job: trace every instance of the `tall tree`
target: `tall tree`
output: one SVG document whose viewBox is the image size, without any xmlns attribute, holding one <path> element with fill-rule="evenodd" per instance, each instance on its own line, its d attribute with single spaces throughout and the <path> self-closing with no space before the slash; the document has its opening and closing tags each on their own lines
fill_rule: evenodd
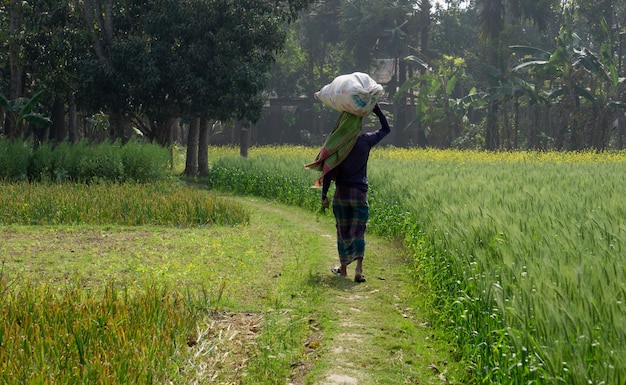
<svg viewBox="0 0 626 385">
<path fill-rule="evenodd" d="M 311 95 L 319 89 L 320 84 L 327 81 L 335 75 L 338 69 L 335 64 L 344 58 L 337 58 L 337 52 L 342 52 L 333 49 L 340 45 L 343 40 L 340 31 L 340 12 L 341 0 L 320 0 L 303 14 L 299 23 L 301 31 L 301 35 L 300 39 L 303 50 L 307 56 L 306 83 L 305 90 L 307 95 Z M 334 63 L 330 61 L 334 59 Z"/>
<path fill-rule="evenodd" d="M 17 100 L 23 96 L 24 79 L 22 41 L 22 27 L 24 14 L 23 3 L 21 0 L 9 0 L 9 15 L 8 38 L 7 40 L 10 78 L 9 87 L 9 100 Z M 4 123 L 5 131 L 6 135 L 11 139 L 19 137 L 23 134 L 23 127 L 15 124 L 16 123 L 7 118 Z"/>
<path fill-rule="evenodd" d="M 103 106 L 111 115 L 113 136 L 117 138 L 123 135 L 122 117 L 130 114 L 147 137 L 165 145 L 169 143 L 171 123 L 177 116 L 199 114 L 222 120 L 239 119 L 256 120 L 260 114 L 261 100 L 258 94 L 265 84 L 270 65 L 285 39 L 283 23 L 294 18 L 298 10 L 311 1 L 293 0 L 270 1 L 264 0 L 243 0 L 235 2 L 227 0 L 127 0 L 88 0 L 83 2 L 82 15 L 93 45 L 93 55 L 82 62 L 83 91 L 94 106 Z"/>
<path fill-rule="evenodd" d="M 186 160 L 186 166 L 184 172 L 185 175 L 192 176 L 196 176 L 198 172 L 198 153 L 200 137 L 201 116 L 194 116 L 189 128 L 187 147 Z"/>
<path fill-rule="evenodd" d="M 58 142 L 68 139 L 71 131 L 74 135 L 77 131 L 75 118 L 69 117 L 66 124 L 66 110 L 70 111 L 75 110 L 75 104 L 73 96 L 77 85 L 77 73 L 76 61 L 87 52 L 88 48 L 82 36 L 82 31 L 78 29 L 80 16 L 75 12 L 71 3 L 66 0 L 50 0 L 30 3 L 28 17 L 24 19 L 27 43 L 24 48 L 30 86 L 36 88 L 32 91 L 42 89 L 46 95 L 47 107 L 51 110 L 52 124 L 50 128 L 50 138 Z M 40 140 L 47 140 L 46 135 L 40 132 Z M 77 139 L 75 134 L 72 139 Z"/>
<path fill-rule="evenodd" d="M 626 5 L 623 1 L 609 0 L 571 0 L 567 8 L 573 10 L 575 18 L 574 28 L 583 36 L 588 33 L 592 41 L 599 42 L 605 40 L 605 33 L 601 25 L 600 20 L 605 20 L 610 29 L 617 29 L 618 32 L 625 25 L 626 9 Z"/>
<path fill-rule="evenodd" d="M 124 116 L 126 112 L 133 109 L 132 96 L 138 83 L 155 81 L 153 67 L 145 49 L 147 37 L 143 34 L 141 22 L 142 9 L 149 6 L 150 1 L 134 0 L 124 2 L 116 0 L 85 0 L 77 3 L 83 20 L 83 27 L 91 45 L 91 54 L 80 59 L 80 86 L 81 98 L 85 103 L 82 108 L 101 109 L 109 113 L 110 125 L 110 138 L 114 140 L 124 138 L 126 122 Z"/>
<path fill-rule="evenodd" d="M 368 72 L 375 57 L 385 56 L 395 58 L 399 51 L 406 51 L 406 46 L 408 35 L 408 28 L 420 29 L 424 27 L 428 28 L 427 24 L 417 26 L 406 26 L 411 22 L 415 22 L 416 13 L 413 1 L 398 1 L 390 2 L 382 0 L 373 1 L 361 0 L 344 1 L 340 9 L 341 15 L 340 29 L 347 48 L 352 52 L 354 69 L 359 71 Z M 430 1 L 426 0 L 420 2 L 422 11 L 426 10 L 428 19 L 430 8 Z"/>
<path fill-rule="evenodd" d="M 303 1 L 286 1 L 278 2 L 281 6 L 258 0 L 243 0 L 235 2 L 224 0 L 212 0 L 208 6 L 207 1 L 197 0 L 190 2 L 190 6 L 183 12 L 190 12 L 184 20 L 187 33 L 182 33 L 180 56 L 185 58 L 186 73 L 181 89 L 187 97 L 181 105 L 183 113 L 187 111 L 197 113 L 212 120 L 236 122 L 255 122 L 259 117 L 262 110 L 263 100 L 260 93 L 265 87 L 269 78 L 270 67 L 279 51 L 284 47 L 286 37 L 285 24 L 293 20 L 294 11 L 308 3 Z M 189 152 L 188 156 L 198 154 L 197 159 L 206 160 L 207 146 L 202 146 L 195 152 Z M 206 130 L 207 123 L 201 125 L 200 130 Z M 202 170 L 206 169 L 206 165 L 202 164 L 197 169 Z M 193 163 L 195 159 L 188 159 L 188 163 Z"/>
<path fill-rule="evenodd" d="M 308 92 L 311 96 L 315 91 L 341 73 L 348 73 L 356 71 L 371 73 L 376 59 L 390 59 L 396 61 L 393 76 L 387 87 L 391 97 L 395 94 L 395 90 L 406 81 L 408 71 L 405 62 L 400 60 L 410 52 L 409 43 L 421 32 L 424 41 L 428 40 L 430 14 L 427 10 L 425 18 L 415 7 L 415 2 L 410 0 L 394 1 L 378 0 L 374 1 L 358 0 L 343 1 L 337 0 L 319 1 L 303 18 L 303 49 L 309 57 L 308 76 L 310 86 Z M 401 107 L 394 115 L 396 126 L 405 126 L 404 113 L 405 107 Z M 422 1 L 422 11 L 430 8 L 430 1 Z M 414 49 L 419 50 L 419 44 L 413 44 Z M 401 140 L 403 146 L 407 143 Z"/>
<path fill-rule="evenodd" d="M 498 73 L 503 73 L 507 71 L 505 59 L 509 55 L 506 51 L 507 42 L 503 40 L 502 34 L 508 24 L 520 21 L 529 20 L 541 30 L 545 30 L 548 24 L 548 20 L 553 16 L 558 6 L 558 0 L 476 0 L 478 11 L 478 23 L 481 29 L 480 35 L 485 44 L 487 55 L 487 64 Z M 487 149 L 492 150 L 498 149 L 500 143 L 497 117 L 500 106 L 499 100 L 494 99 L 489 106 L 485 134 L 485 144 Z M 491 87 L 497 87 L 498 79 L 493 77 Z"/>
<path fill-rule="evenodd" d="M 305 51 L 300 43 L 302 24 L 298 22 L 293 24 L 287 31 L 287 35 L 285 47 L 277 57 L 275 62 L 272 66 L 271 71 L 270 78 L 266 87 L 266 92 L 271 95 L 279 97 L 299 97 L 313 94 L 313 75 L 305 76 L 308 73 L 313 73 L 313 71 L 309 71 L 309 58 Z"/>
</svg>

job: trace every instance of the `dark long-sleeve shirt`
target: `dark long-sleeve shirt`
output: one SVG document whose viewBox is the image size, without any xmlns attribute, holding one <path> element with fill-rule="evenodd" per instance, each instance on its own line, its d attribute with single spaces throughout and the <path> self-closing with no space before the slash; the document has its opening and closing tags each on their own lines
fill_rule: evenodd
<svg viewBox="0 0 626 385">
<path fill-rule="evenodd" d="M 375 131 L 363 133 L 359 135 L 353 148 L 346 158 L 336 167 L 324 176 L 322 188 L 322 199 L 326 198 L 329 187 L 332 179 L 335 179 L 336 185 L 357 188 L 364 191 L 368 191 L 367 169 L 367 165 L 371 148 L 380 142 L 386 135 L 390 133 L 390 126 L 385 116 L 381 110 L 374 110 L 379 119 L 382 127 Z"/>
</svg>

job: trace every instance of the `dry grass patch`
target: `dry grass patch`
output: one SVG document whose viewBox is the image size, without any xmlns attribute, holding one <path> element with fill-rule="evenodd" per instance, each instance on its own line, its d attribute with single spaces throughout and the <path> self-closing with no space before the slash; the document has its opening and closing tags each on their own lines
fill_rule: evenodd
<svg viewBox="0 0 626 385">
<path fill-rule="evenodd" d="M 212 314 L 206 321 L 199 324 L 195 333 L 189 336 L 187 344 L 189 348 L 187 366 L 184 370 L 184 376 L 189 383 L 200 384 L 215 384 L 224 385 L 239 384 L 243 382 L 246 376 L 246 364 L 253 355 L 257 347 L 256 340 L 260 332 L 264 316 L 258 313 L 246 313 L 222 312 Z"/>
</svg>

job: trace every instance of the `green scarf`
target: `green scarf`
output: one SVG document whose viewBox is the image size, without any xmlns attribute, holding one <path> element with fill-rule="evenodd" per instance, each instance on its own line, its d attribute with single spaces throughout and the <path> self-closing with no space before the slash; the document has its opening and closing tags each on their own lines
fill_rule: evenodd
<svg viewBox="0 0 626 385">
<path fill-rule="evenodd" d="M 321 171 L 322 175 L 312 187 L 320 187 L 324 176 L 342 162 L 347 156 L 353 148 L 360 133 L 362 124 L 362 117 L 345 112 L 342 112 L 338 119 L 336 124 L 332 131 L 327 138 L 323 146 L 312 163 L 305 165 L 305 168 L 314 170 Z"/>
</svg>

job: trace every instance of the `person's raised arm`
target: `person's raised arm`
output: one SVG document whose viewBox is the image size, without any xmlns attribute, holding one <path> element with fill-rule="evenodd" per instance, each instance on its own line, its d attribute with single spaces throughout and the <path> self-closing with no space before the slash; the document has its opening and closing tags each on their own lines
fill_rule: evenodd
<svg viewBox="0 0 626 385">
<path fill-rule="evenodd" d="M 370 132 L 366 134 L 366 139 L 370 147 L 372 147 L 379 143 L 384 137 L 390 133 L 391 129 L 386 117 L 383 112 L 377 103 L 372 112 L 377 115 L 381 124 L 381 128 L 375 131 Z"/>
<path fill-rule="evenodd" d="M 391 129 L 387 120 L 386 117 L 378 104 L 376 104 L 373 110 L 373 111 L 379 119 L 379 120 L 381 124 L 381 130 L 385 132 L 385 135 L 390 132 Z"/>
<path fill-rule="evenodd" d="M 328 208 L 330 204 L 329 199 L 328 201 L 327 195 L 331 182 L 332 178 L 332 174 L 333 170 L 324 175 L 322 186 L 322 192 L 321 196 L 322 200 L 322 208 Z"/>
</svg>

